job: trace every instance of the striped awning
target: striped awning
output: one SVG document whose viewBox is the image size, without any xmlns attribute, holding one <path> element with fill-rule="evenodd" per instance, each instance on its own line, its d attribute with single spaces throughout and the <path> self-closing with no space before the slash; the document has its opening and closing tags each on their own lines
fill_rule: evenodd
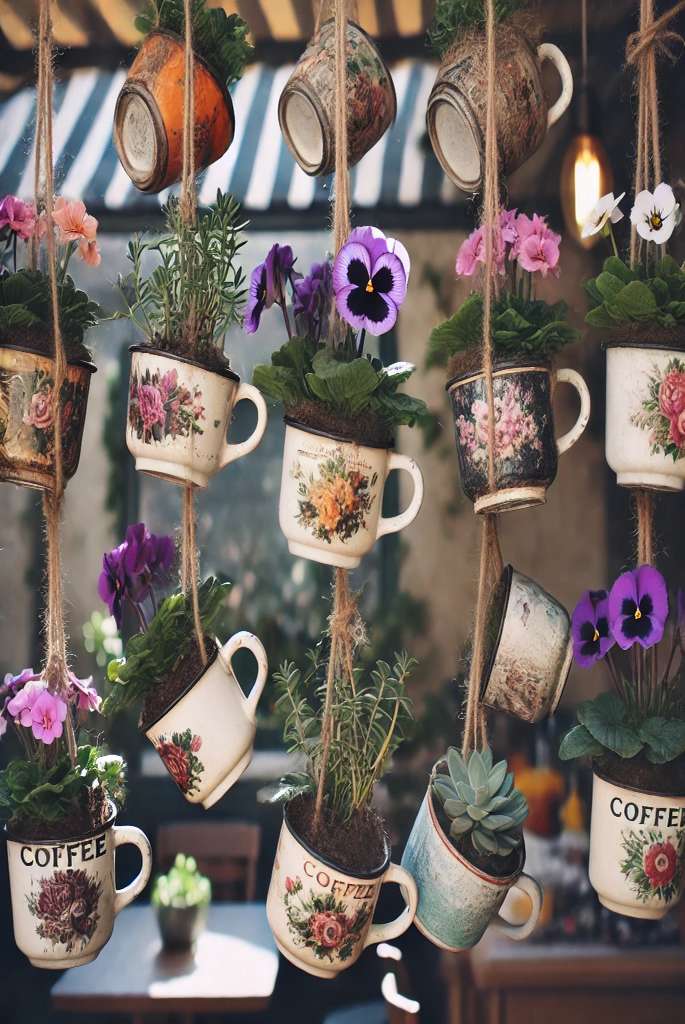
<svg viewBox="0 0 685 1024">
<path fill-rule="evenodd" d="M 229 151 L 199 178 L 200 203 L 211 204 L 218 188 L 233 193 L 250 215 L 270 211 L 305 211 L 330 202 L 330 178 L 311 178 L 299 169 L 282 140 L 277 121 L 277 102 L 293 65 L 275 68 L 262 64 L 251 65 L 232 91 L 237 123 L 235 137 Z M 71 198 L 82 198 L 94 213 L 149 210 L 167 199 L 168 191 L 152 197 L 136 191 L 121 167 L 112 140 L 112 124 L 115 101 L 125 77 L 125 70 L 109 71 L 82 68 L 56 86 L 54 136 L 57 187 L 60 193 Z M 423 207 L 455 203 L 458 193 L 446 180 L 425 139 L 425 108 L 436 73 L 435 65 L 420 61 L 401 61 L 391 67 L 397 95 L 398 111 L 395 124 L 352 172 L 352 199 L 355 207 Z M 31 88 L 21 90 L 0 105 L 0 179 L 2 191 L 30 197 L 33 186 L 32 136 L 35 112 L 35 90 Z"/>
</svg>

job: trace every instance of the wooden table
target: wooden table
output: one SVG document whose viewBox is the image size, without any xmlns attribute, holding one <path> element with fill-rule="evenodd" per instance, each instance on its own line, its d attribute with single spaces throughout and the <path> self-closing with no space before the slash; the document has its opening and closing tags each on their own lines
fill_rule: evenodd
<svg viewBox="0 0 685 1024">
<path fill-rule="evenodd" d="M 117 918 L 111 939 L 93 963 L 66 971 L 52 990 L 52 1003 L 56 1010 L 95 1014 L 127 1013 L 138 1016 L 168 1013 L 184 1014 L 189 1019 L 203 1013 L 257 1012 L 267 1008 L 275 985 L 278 968 L 278 956 L 262 903 L 217 903 L 210 907 L 207 929 L 199 939 L 194 953 L 169 953 L 162 951 L 154 909 L 147 904 L 125 908 Z"/>
<path fill-rule="evenodd" d="M 602 944 L 513 942 L 490 933 L 470 952 L 471 994 L 477 998 L 469 1001 L 463 1014 L 452 1019 L 451 1024 L 460 1020 L 467 1024 L 530 1024 L 540 1021 L 549 1024 L 654 1024 L 658 1021 L 685 1021 L 685 947 L 622 949 Z M 442 960 L 442 975 L 449 987 L 453 976 L 455 987 L 459 985 L 464 960 L 445 953 Z"/>
</svg>

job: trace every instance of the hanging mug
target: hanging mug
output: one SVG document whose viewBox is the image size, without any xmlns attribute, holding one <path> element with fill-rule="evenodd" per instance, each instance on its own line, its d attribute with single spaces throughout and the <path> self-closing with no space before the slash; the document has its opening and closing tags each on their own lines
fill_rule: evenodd
<svg viewBox="0 0 685 1024">
<path fill-rule="evenodd" d="M 544 43 L 536 48 L 524 33 L 510 26 L 502 25 L 496 29 L 496 102 L 497 136 L 501 174 L 509 174 L 520 166 L 539 148 L 548 130 L 562 115 L 569 105 L 573 92 L 572 71 L 563 53 L 554 44 Z M 470 192 L 479 189 L 484 171 L 484 147 L 487 98 L 486 41 L 484 34 L 460 38 L 444 57 L 428 101 L 427 112 L 427 129 L 435 154 L 447 176 L 463 191 Z M 549 59 L 558 71 L 561 81 L 561 94 L 550 108 L 542 87 L 541 64 Z"/>
<path fill-rule="evenodd" d="M 335 23 L 332 18 L 323 24 L 302 55 L 284 88 L 279 101 L 278 114 L 280 127 L 288 148 L 303 171 L 313 176 L 330 174 L 334 170 L 335 158 Z M 348 166 L 352 168 L 382 137 L 396 117 L 396 96 L 391 75 L 371 38 L 355 22 L 348 22 L 347 30 L 346 107 L 348 130 Z"/>
</svg>

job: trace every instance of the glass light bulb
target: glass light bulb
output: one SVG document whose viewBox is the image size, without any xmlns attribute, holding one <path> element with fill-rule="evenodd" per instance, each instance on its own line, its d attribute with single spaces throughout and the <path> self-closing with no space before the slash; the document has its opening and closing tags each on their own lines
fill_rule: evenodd
<svg viewBox="0 0 685 1024">
<path fill-rule="evenodd" d="M 584 147 L 576 156 L 574 167 L 574 206 L 575 218 L 578 229 L 582 230 L 592 210 L 602 195 L 601 190 L 601 169 L 599 161 L 590 147 Z"/>
<path fill-rule="evenodd" d="M 563 160 L 561 174 L 561 202 L 567 231 L 575 240 L 585 248 L 589 248 L 599 241 L 600 235 L 596 235 L 583 239 L 581 235 L 583 227 L 590 213 L 598 200 L 613 188 L 613 176 L 607 153 L 598 137 L 583 133 L 574 137 L 569 145 Z"/>
</svg>

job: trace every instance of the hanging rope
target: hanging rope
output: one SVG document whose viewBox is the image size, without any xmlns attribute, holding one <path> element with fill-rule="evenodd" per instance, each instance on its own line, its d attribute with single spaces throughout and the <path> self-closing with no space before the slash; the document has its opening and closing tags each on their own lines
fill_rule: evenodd
<svg viewBox="0 0 685 1024">
<path fill-rule="evenodd" d="M 347 62 L 346 58 L 347 40 L 347 0 L 336 0 L 335 12 L 335 183 L 333 205 L 333 225 L 334 249 L 336 253 L 341 249 L 350 233 L 350 204 L 348 158 L 347 87 Z"/>
<path fill-rule="evenodd" d="M 184 70 L 183 149 L 180 208 L 184 225 L 191 227 L 197 222 L 197 198 L 195 182 L 194 81 L 194 62 L 192 24 L 192 0 L 184 0 L 184 29 L 185 33 Z M 199 559 L 196 542 L 195 524 L 194 489 L 192 484 L 186 484 L 183 491 L 182 505 L 181 552 L 181 586 L 186 594 L 190 591 L 196 642 L 204 666 L 208 659 L 199 606 L 198 587 Z M 197 329 L 195 311 L 192 304 L 185 327 L 193 352 L 195 348 Z M 182 258 L 191 260 L 196 257 L 191 247 L 189 252 L 182 254 Z M 191 465 L 194 452 L 194 436 L 191 431 Z"/>
<path fill-rule="evenodd" d="M 490 494 L 496 490 L 495 451 L 495 412 L 493 383 L 492 316 L 492 304 L 497 292 L 496 248 L 498 241 L 499 203 L 499 173 L 496 114 L 496 58 L 494 0 L 485 0 L 486 26 L 486 118 L 484 191 L 482 221 L 485 245 L 482 358 L 488 411 L 488 485 Z M 498 519 L 495 513 L 485 513 L 482 518 L 479 575 L 474 625 L 473 646 L 467 691 L 465 722 L 462 749 L 465 756 L 478 745 L 482 747 L 487 744 L 486 721 L 480 701 L 480 687 L 482 674 L 487 605 L 493 588 L 502 571 L 502 559 L 498 535 Z"/>
</svg>

